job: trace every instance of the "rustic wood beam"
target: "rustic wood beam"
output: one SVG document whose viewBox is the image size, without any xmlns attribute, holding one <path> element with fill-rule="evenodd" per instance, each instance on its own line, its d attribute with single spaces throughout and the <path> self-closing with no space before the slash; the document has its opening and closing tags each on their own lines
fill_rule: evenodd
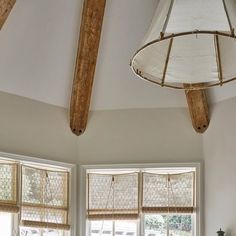
<svg viewBox="0 0 236 236">
<path fill-rule="evenodd" d="M 12 9 L 16 1 L 17 0 L 0 0 L 0 29 L 1 29 Z"/>
<path fill-rule="evenodd" d="M 185 92 L 187 100 L 189 110 L 192 122 L 193 127 L 197 133 L 204 133 L 208 127 L 209 125 L 209 113 L 207 99 L 205 90 L 189 90 L 187 89 L 191 86 L 187 84 L 184 84 L 185 88 L 186 88 Z M 195 85 L 191 85 L 192 88 Z M 199 85 L 200 84 L 196 85 L 199 86 Z"/>
<path fill-rule="evenodd" d="M 106 0 L 84 0 L 82 18 L 79 41 L 76 64 L 74 79 L 71 98 L 70 109 L 70 125 L 72 132 L 77 135 L 81 135 L 85 131 L 87 123 L 91 96 L 95 70 L 98 52 L 101 33 L 104 13 L 105 10 Z"/>
</svg>

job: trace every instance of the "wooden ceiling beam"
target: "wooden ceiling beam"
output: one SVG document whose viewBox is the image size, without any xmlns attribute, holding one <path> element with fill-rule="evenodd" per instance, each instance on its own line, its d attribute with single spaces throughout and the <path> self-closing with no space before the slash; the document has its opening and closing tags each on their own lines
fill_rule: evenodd
<svg viewBox="0 0 236 236">
<path fill-rule="evenodd" d="M 6 20 L 10 13 L 16 1 L 17 0 L 0 0 L 0 29 L 1 29 Z"/>
<path fill-rule="evenodd" d="M 191 86 L 190 85 L 186 84 L 184 86 L 186 90 L 185 91 L 187 101 L 190 114 L 192 122 L 193 127 L 197 133 L 204 133 L 208 127 L 210 122 L 209 115 L 209 111 L 207 99 L 205 90 L 187 90 Z M 191 87 L 193 87 L 193 85 L 192 84 Z"/>
<path fill-rule="evenodd" d="M 79 41 L 76 64 L 73 83 L 71 99 L 70 108 L 70 126 L 73 133 L 77 135 L 81 135 L 85 131 L 87 123 L 93 84 L 95 70 L 98 52 L 101 33 L 104 13 L 105 11 L 106 0 L 84 0 L 82 18 Z"/>
</svg>

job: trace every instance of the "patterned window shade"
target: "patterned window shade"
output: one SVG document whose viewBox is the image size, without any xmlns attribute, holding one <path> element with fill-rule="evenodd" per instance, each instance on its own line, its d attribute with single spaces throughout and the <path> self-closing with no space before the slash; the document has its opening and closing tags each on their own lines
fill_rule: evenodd
<svg viewBox="0 0 236 236">
<path fill-rule="evenodd" d="M 87 205 L 88 203 L 87 215 L 88 219 L 95 220 L 130 219 L 137 219 L 139 215 L 139 209 L 138 205 L 139 201 L 139 173 L 133 173 L 131 174 L 112 175 L 98 174 L 88 174 L 88 194 Z"/>
<path fill-rule="evenodd" d="M 0 212 L 5 212 L 16 213 L 19 211 L 19 207 L 17 205 L 17 196 L 18 184 L 17 179 L 18 171 L 18 167 L 16 163 L 5 163 L 1 161 L 0 164 Z"/>
<path fill-rule="evenodd" d="M 147 213 L 193 213 L 195 204 L 194 202 L 195 190 L 194 178 L 195 174 L 193 171 L 188 173 L 174 174 L 159 174 L 143 173 L 142 179 L 143 183 L 142 202 L 142 212 Z"/>
<path fill-rule="evenodd" d="M 22 199 L 21 210 L 21 225 L 28 227 L 36 227 L 58 229 L 69 230 L 70 226 L 68 222 L 68 214 L 69 208 L 68 203 L 69 173 L 67 172 L 52 171 L 25 166 L 22 166 L 22 191 L 21 195 Z"/>
</svg>

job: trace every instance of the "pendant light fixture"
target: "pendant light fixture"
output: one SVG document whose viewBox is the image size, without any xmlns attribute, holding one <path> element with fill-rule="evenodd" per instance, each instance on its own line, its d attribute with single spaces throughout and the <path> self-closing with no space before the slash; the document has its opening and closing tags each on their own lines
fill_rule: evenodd
<svg viewBox="0 0 236 236">
<path fill-rule="evenodd" d="M 187 85 L 188 90 L 195 89 L 203 89 L 227 83 L 236 79 L 236 38 L 235 34 L 236 24 L 236 0 L 160 0 L 150 28 L 140 48 L 135 54 L 131 61 L 131 67 L 136 74 L 143 79 L 163 86 L 179 89 L 186 89 Z"/>
</svg>

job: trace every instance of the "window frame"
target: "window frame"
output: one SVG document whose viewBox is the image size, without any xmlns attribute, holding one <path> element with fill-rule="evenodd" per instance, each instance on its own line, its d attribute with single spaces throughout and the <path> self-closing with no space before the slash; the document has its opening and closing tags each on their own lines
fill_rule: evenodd
<svg viewBox="0 0 236 236">
<path fill-rule="evenodd" d="M 60 168 L 64 169 L 68 169 L 69 173 L 70 173 L 69 180 L 69 190 L 70 188 L 69 197 L 69 220 L 71 224 L 71 228 L 69 232 L 64 234 L 66 235 L 64 236 L 77 236 L 77 226 L 76 228 L 77 222 L 77 191 L 71 191 L 72 189 L 75 190 L 77 189 L 77 181 L 76 183 L 77 175 L 77 167 L 75 164 L 71 164 L 57 161 L 44 159 L 33 157 L 2 152 L 0 152 L 0 157 L 1 159 L 12 160 L 20 163 L 21 164 L 36 165 L 40 165 L 44 167 L 50 167 L 60 169 Z M 17 232 L 18 236 L 20 232 L 19 219 L 19 213 L 17 214 L 12 214 L 12 228 L 13 232 Z M 18 193 L 20 199 L 21 194 L 21 185 L 20 187 L 21 179 L 21 174 L 19 170 L 18 172 L 18 176 L 19 186 Z M 21 199 L 18 200 L 21 202 Z"/>
<path fill-rule="evenodd" d="M 196 184 L 196 206 L 195 219 L 193 225 L 194 236 L 198 236 L 202 235 L 204 227 L 203 222 L 203 189 L 204 185 L 203 180 L 203 171 L 201 167 L 201 162 L 194 162 L 190 163 L 160 163 L 138 164 L 126 164 L 92 165 L 81 165 L 79 169 L 79 213 L 78 217 L 79 223 L 78 225 L 79 229 L 79 235 L 84 235 L 88 236 L 89 223 L 86 219 L 86 195 L 87 191 L 86 176 L 88 170 L 117 170 L 121 169 L 128 170 L 140 169 L 144 170 L 146 169 L 165 168 L 195 168 L 196 172 L 195 182 Z M 139 234 L 140 236 L 143 235 L 144 229 L 143 220 L 143 213 L 138 221 L 140 231 Z"/>
</svg>

